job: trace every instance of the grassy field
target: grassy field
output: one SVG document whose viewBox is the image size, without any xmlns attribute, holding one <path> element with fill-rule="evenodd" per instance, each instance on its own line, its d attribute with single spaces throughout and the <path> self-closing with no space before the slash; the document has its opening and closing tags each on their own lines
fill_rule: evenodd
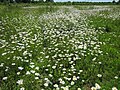
<svg viewBox="0 0 120 90">
<path fill-rule="evenodd" d="M 120 90 L 120 10 L 120 6 L 116 5 L 72 5 L 64 6 L 66 5 L 61 6 L 53 5 L 42 5 L 36 6 L 38 5 L 16 4 L 11 5 L 0 5 L 0 90 Z"/>
</svg>

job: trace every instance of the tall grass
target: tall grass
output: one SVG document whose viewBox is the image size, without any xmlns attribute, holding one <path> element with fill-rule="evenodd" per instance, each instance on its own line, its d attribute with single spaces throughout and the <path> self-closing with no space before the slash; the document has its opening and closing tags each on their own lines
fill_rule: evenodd
<svg viewBox="0 0 120 90">
<path fill-rule="evenodd" d="M 119 83 L 120 84 L 120 50 L 120 29 L 119 6 L 107 6 L 107 11 L 105 6 L 89 6 L 49 6 L 45 5 L 37 6 L 25 4 L 20 4 L 18 5 L 14 5 L 8 6 L 0 5 L 0 55 L 1 53 L 0 60 L 0 89 L 5 90 L 81 90 L 79 89 L 86 90 L 95 90 L 99 89 L 103 90 L 104 89 L 108 90 L 115 89 L 120 89 Z"/>
</svg>

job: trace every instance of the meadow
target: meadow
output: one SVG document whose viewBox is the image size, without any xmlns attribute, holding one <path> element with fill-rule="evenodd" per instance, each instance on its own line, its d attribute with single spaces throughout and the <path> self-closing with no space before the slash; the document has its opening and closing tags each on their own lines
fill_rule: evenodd
<svg viewBox="0 0 120 90">
<path fill-rule="evenodd" d="M 49 5 L 27 4 L 16 4 L 6 5 L 0 4 L 0 90 L 120 90 L 120 6 L 118 5 L 58 5 Z"/>
</svg>

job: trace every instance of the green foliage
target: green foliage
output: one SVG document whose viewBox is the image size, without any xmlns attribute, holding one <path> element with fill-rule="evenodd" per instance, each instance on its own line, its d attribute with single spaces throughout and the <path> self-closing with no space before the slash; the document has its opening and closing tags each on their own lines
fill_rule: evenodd
<svg viewBox="0 0 120 90">
<path fill-rule="evenodd" d="M 120 68 L 120 29 L 119 6 L 112 5 L 108 7 L 109 10 L 104 9 L 104 6 L 98 6 L 103 8 L 102 9 L 94 6 L 93 5 L 89 6 L 84 6 L 86 5 L 80 6 L 77 5 L 73 6 L 61 6 L 53 5 L 53 3 L 47 3 L 43 5 L 39 4 L 24 4 L 18 4 L 4 5 L 0 5 L 0 34 L 1 32 L 0 38 L 1 42 L 0 55 L 1 53 L 0 60 L 0 90 L 18 90 L 23 87 L 27 90 L 56 90 L 55 85 L 59 85 L 60 89 L 70 86 L 70 90 L 77 90 L 79 87 L 83 90 L 89 90 L 93 87 L 95 87 L 95 83 L 99 84 L 102 90 L 104 89 L 109 90 L 115 87 L 120 89 L 120 72 L 119 74 Z M 60 83 L 60 77 L 64 81 Z M 49 83 L 48 87 L 44 84 Z M 18 83 L 19 79 L 22 84 Z"/>
</svg>

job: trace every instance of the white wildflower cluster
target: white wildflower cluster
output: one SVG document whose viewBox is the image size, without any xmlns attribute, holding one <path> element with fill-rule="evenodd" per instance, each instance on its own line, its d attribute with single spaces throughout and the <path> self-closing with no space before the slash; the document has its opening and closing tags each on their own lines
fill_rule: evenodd
<svg viewBox="0 0 120 90">
<path fill-rule="evenodd" d="M 18 86 L 23 86 L 19 89 L 21 90 L 25 90 L 24 83 L 27 77 L 31 81 L 27 81 L 32 84 L 35 82 L 40 83 L 41 90 L 50 90 L 50 88 L 54 90 L 73 90 L 71 89 L 74 85 L 78 85 L 77 81 L 78 82 L 83 83 L 80 85 L 83 85 L 90 78 L 83 75 L 89 74 L 85 71 L 90 70 L 90 73 L 95 73 L 93 72 L 95 71 L 90 69 L 96 68 L 96 67 L 101 69 L 101 67 L 103 64 L 102 60 L 97 59 L 99 56 L 104 54 L 100 46 L 106 43 L 99 41 L 99 33 L 100 35 L 104 32 L 96 30 L 88 25 L 88 19 L 87 17 L 96 13 L 103 9 L 95 6 L 95 8 L 99 8 L 99 10 L 96 9 L 87 11 L 87 13 L 84 9 L 83 11 L 77 9 L 73 7 L 68 7 L 62 6 L 61 9 L 53 13 L 49 13 L 36 16 L 29 14 L 26 15 L 18 18 L 14 18 L 12 19 L 8 17 L 4 20 L 4 24 L 7 24 L 7 22 L 11 22 L 10 23 L 15 30 L 16 31 L 5 31 L 4 27 L 0 28 L 1 32 L 6 33 L 1 35 L 0 36 L 3 39 L 0 39 L 1 43 L 2 53 L 1 55 L 4 60 L 0 63 L 0 70 L 5 70 L 5 75 L 10 71 L 14 71 L 16 77 L 18 78 L 16 82 Z M 101 86 L 97 83 L 95 83 L 95 86 L 91 87 L 91 90 L 97 90 L 101 89 Z M 101 72 L 100 72 L 94 75 L 100 79 L 104 76 Z M 3 76 L 1 80 L 5 81 L 10 78 L 7 76 Z M 81 87 L 77 86 L 75 90 L 81 90 Z M 113 87 L 112 90 L 119 90 L 115 87 Z M 5 60 L 8 61 L 9 65 L 5 63 L 2 63 L 6 61 Z M 11 36 L 7 37 L 7 33 L 9 35 L 10 32 Z M 113 77 L 117 80 L 118 76 Z M 16 26 L 15 22 L 20 25 Z M 67 9 L 69 11 L 64 11 Z M 20 77 L 21 77 L 23 78 L 21 80 Z"/>
<path fill-rule="evenodd" d="M 97 83 L 95 83 L 95 87 L 91 87 L 91 90 L 97 90 L 101 89 L 101 86 Z"/>
</svg>

